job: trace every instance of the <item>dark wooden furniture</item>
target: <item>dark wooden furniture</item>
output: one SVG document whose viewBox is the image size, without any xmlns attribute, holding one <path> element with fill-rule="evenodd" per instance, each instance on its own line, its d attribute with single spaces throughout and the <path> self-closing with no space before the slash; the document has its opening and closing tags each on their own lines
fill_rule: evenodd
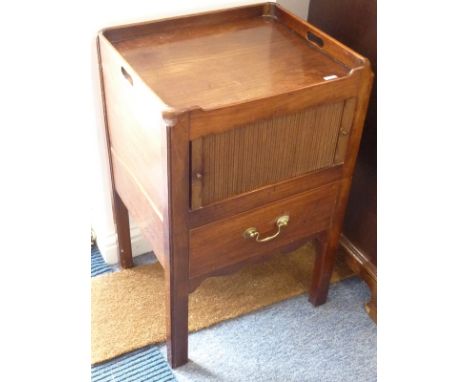
<svg viewBox="0 0 468 382">
<path fill-rule="evenodd" d="M 103 101 L 114 192 L 114 211 L 118 234 L 122 267 L 132 267 L 128 213 L 134 218 L 151 244 L 166 273 L 168 357 L 173 368 L 183 364 L 188 360 L 188 295 L 207 277 L 235 270 L 248 263 L 314 238 L 318 239 L 320 249 L 311 282 L 310 301 L 316 305 L 324 303 L 326 299 L 373 76 L 368 61 L 311 25 L 297 18 L 272 2 L 258 5 L 106 29 L 98 37 Z"/>
<path fill-rule="evenodd" d="M 369 59 L 376 76 L 369 103 L 368 111 L 352 183 L 348 205 L 343 226 L 341 245 L 346 252 L 349 265 L 368 283 L 372 293 L 371 299 L 366 306 L 370 316 L 376 321 L 377 313 L 377 177 L 377 157 L 376 153 L 377 121 L 377 21 L 376 13 L 377 7 L 377 0 L 311 0 L 308 20 L 337 39 Z"/>
</svg>

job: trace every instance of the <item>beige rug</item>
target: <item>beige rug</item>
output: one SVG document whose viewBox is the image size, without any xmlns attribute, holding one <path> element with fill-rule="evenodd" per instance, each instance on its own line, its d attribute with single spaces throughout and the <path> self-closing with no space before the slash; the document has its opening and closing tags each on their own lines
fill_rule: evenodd
<svg viewBox="0 0 468 382">
<path fill-rule="evenodd" d="M 94 277 L 91 282 L 92 311 L 91 328 L 92 364 L 99 363 L 125 353 L 150 344 L 165 341 L 165 299 L 163 271 L 159 263 Z M 266 262 L 249 266 L 232 275 L 206 279 L 197 290 L 189 296 L 189 331 L 196 331 L 222 321 L 242 315 L 306 292 L 309 285 L 315 252 L 313 244 L 308 244 L 287 255 L 281 254 L 276 255 Z M 352 272 L 340 257 L 331 281 L 336 282 L 352 275 Z"/>
</svg>

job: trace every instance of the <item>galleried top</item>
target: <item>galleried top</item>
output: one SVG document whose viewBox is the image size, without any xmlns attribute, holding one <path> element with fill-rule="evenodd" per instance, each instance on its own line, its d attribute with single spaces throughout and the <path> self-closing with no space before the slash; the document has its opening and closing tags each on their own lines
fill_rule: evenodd
<svg viewBox="0 0 468 382">
<path fill-rule="evenodd" d="M 207 110 L 281 94 L 348 76 L 354 67 L 363 66 L 363 58 L 326 35 L 314 33 L 318 30 L 285 11 L 274 3 L 257 5 L 201 14 L 106 29 L 102 33 L 126 61 L 132 69 L 157 95 L 168 106 L 179 111 L 197 107 Z"/>
</svg>

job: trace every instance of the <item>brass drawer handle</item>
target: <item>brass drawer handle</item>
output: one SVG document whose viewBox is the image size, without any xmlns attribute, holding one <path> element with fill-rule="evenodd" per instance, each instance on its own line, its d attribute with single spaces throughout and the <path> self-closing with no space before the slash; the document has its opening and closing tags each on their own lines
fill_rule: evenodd
<svg viewBox="0 0 468 382">
<path fill-rule="evenodd" d="M 259 238 L 260 234 L 255 227 L 248 228 L 248 229 L 244 231 L 243 235 L 245 239 L 251 239 L 256 238 L 254 239 L 258 242 L 267 242 L 272 240 L 279 236 L 281 232 L 281 228 L 287 226 L 289 221 L 289 217 L 288 215 L 284 215 L 277 218 L 276 223 L 277 228 L 277 232 L 271 236 L 266 237 L 262 239 Z"/>
</svg>

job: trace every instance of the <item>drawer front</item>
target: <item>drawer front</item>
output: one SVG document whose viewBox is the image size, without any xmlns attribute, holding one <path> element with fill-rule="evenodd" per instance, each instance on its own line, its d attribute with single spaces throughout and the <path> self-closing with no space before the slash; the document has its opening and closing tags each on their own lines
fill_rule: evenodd
<svg viewBox="0 0 468 382">
<path fill-rule="evenodd" d="M 332 184 L 296 196 L 263 206 L 231 218 L 221 220 L 190 230 L 190 255 L 189 266 L 190 278 L 207 274 L 250 258 L 266 254 L 297 240 L 306 238 L 329 227 L 336 203 L 338 184 Z M 256 239 L 262 240 L 278 233 L 277 219 L 285 216 L 289 218 L 286 226 L 281 227 L 280 232 L 275 238 L 265 242 L 257 242 Z M 255 228 L 259 235 L 248 238 L 244 233 L 250 228 Z"/>
</svg>

